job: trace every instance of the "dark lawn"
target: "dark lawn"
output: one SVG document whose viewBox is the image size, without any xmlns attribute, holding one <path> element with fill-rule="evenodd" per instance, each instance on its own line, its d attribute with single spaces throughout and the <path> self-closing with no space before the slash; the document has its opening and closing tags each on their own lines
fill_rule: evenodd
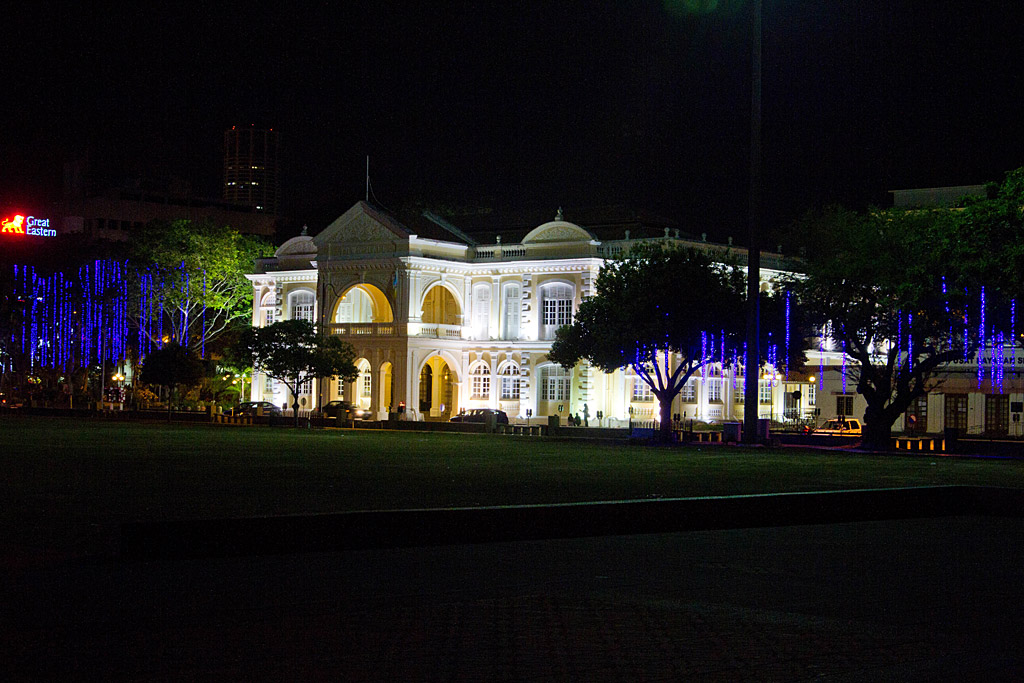
<svg viewBox="0 0 1024 683">
<path fill-rule="evenodd" d="M 967 484 L 1024 487 L 1024 462 L 919 456 L 903 457 L 792 450 L 771 451 L 716 447 L 666 448 L 558 442 L 532 438 L 458 434 L 337 430 L 316 431 L 279 428 L 125 423 L 0 415 L 0 557 L 10 559 L 111 552 L 117 526 L 121 521 L 264 515 L 372 509 L 571 502 L 945 484 Z"/>
</svg>

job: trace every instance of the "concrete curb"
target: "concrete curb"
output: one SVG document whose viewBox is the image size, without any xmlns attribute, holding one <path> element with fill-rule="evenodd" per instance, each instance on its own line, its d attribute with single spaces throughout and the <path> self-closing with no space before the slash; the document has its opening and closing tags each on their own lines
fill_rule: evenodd
<svg viewBox="0 0 1024 683">
<path fill-rule="evenodd" d="M 511 541 L 702 530 L 835 523 L 967 515 L 1022 516 L 1024 490 L 981 487 L 947 486 L 635 501 L 622 501 L 553 505 L 376 511 L 250 518 L 138 522 L 121 525 L 120 558 L 134 560 L 263 555 Z"/>
</svg>

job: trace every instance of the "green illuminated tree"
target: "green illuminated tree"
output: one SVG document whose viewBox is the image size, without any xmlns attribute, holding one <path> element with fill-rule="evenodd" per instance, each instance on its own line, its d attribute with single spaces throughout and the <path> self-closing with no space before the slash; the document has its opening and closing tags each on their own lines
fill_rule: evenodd
<svg viewBox="0 0 1024 683">
<path fill-rule="evenodd" d="M 174 341 L 193 349 L 213 343 L 234 324 L 251 316 L 252 286 L 244 276 L 253 270 L 256 259 L 272 252 L 272 246 L 261 238 L 241 234 L 232 228 L 207 221 L 199 222 L 180 220 L 167 223 L 152 223 L 133 241 L 129 261 L 133 272 L 136 322 L 152 337 L 159 328 Z M 160 314 L 163 310 L 163 327 L 148 322 Z"/>
<path fill-rule="evenodd" d="M 691 249 L 667 248 L 658 243 L 638 246 L 626 258 L 608 263 L 602 269 L 596 284 L 596 294 L 581 303 L 572 325 L 560 327 L 548 358 L 570 369 L 583 358 L 607 373 L 629 366 L 648 385 L 659 402 L 661 439 L 669 440 L 671 427 L 671 404 L 689 378 L 703 366 L 716 360 L 707 354 L 709 337 L 713 336 L 720 345 L 723 333 L 728 344 L 741 338 L 744 331 L 744 281 L 739 269 L 713 262 L 707 253 Z"/>
<path fill-rule="evenodd" d="M 286 320 L 260 328 L 252 327 L 242 333 L 233 348 L 233 357 L 248 359 L 256 370 L 284 383 L 292 395 L 295 424 L 298 425 L 298 386 L 306 380 L 337 376 L 351 382 L 358 374 L 358 368 L 354 365 L 355 353 L 351 345 L 338 337 L 319 333 L 311 322 L 303 320 Z"/>
</svg>

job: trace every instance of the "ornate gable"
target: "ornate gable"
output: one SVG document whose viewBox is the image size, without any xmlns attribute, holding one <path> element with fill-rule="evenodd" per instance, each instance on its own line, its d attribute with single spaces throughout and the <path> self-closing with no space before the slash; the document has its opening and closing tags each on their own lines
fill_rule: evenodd
<svg viewBox="0 0 1024 683">
<path fill-rule="evenodd" d="M 360 201 L 329 225 L 314 238 L 315 245 L 322 250 L 325 244 L 386 242 L 407 241 L 411 233 L 396 220 L 384 213 L 375 209 L 364 202 Z"/>
</svg>

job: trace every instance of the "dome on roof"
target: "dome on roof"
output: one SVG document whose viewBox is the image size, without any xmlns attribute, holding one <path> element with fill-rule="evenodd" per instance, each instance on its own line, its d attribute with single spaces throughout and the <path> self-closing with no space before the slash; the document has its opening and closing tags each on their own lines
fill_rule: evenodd
<svg viewBox="0 0 1024 683">
<path fill-rule="evenodd" d="M 596 239 L 590 232 L 578 225 L 562 220 L 555 220 L 541 225 L 531 231 L 522 239 L 522 243 L 587 241 L 592 241 Z"/>
<path fill-rule="evenodd" d="M 275 256 L 279 258 L 286 257 L 296 257 L 315 258 L 317 252 L 317 248 L 311 236 L 305 235 L 300 235 L 285 241 L 275 252 Z"/>
</svg>

